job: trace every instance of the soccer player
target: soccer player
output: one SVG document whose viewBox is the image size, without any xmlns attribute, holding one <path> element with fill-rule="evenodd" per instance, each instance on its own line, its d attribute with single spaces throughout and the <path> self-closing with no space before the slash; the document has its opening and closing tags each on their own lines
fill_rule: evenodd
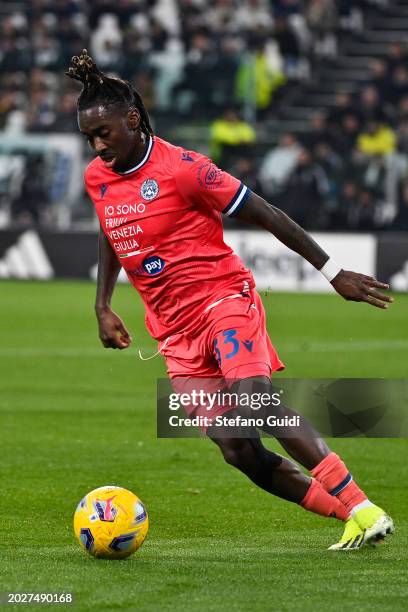
<svg viewBox="0 0 408 612">
<path fill-rule="evenodd" d="M 192 379 L 233 378 L 243 388 L 260 384 L 272 391 L 271 374 L 284 367 L 266 332 L 264 310 L 251 273 L 223 240 L 221 213 L 262 227 L 321 271 L 340 296 L 348 300 L 362 301 L 379 308 L 387 308 L 392 298 L 379 291 L 389 286 L 371 277 L 338 268 L 309 235 L 278 208 L 267 203 L 232 176 L 222 171 L 203 155 L 171 145 L 153 134 L 149 118 L 139 95 L 128 82 L 103 75 L 85 49 L 80 56 L 74 56 L 67 75 L 80 81 L 83 86 L 78 102 L 78 127 L 98 156 L 85 170 L 85 184 L 100 221 L 99 250 L 96 308 L 100 338 L 105 348 L 126 349 L 131 345 L 131 337 L 122 320 L 111 308 L 111 299 L 121 266 L 145 303 L 147 329 L 159 343 L 159 352 L 165 357 L 168 373 L 174 384 Z M 339 542 L 329 548 L 336 550 L 350 550 L 382 539 L 394 529 L 392 520 L 381 508 L 373 504 L 355 482 L 341 458 L 331 450 L 307 422 L 300 437 L 277 437 L 288 454 L 310 471 L 312 477 L 303 474 L 295 463 L 265 448 L 259 437 L 219 437 L 209 428 L 206 433 L 219 447 L 226 461 L 244 473 L 257 485 L 270 493 L 299 504 L 307 510 L 346 522 L 344 532 Z M 276 410 L 278 415 L 295 414 L 281 404 Z"/>
</svg>

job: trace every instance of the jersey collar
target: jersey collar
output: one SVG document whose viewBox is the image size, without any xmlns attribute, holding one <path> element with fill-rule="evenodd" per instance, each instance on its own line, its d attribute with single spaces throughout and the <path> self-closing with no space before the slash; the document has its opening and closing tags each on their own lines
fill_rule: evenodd
<svg viewBox="0 0 408 612">
<path fill-rule="evenodd" d="M 140 162 L 137 165 L 126 171 L 121 173 L 117 172 L 116 174 L 123 175 L 127 175 L 139 169 L 144 165 L 145 165 L 149 158 L 153 145 L 153 138 L 149 135 L 149 140 L 147 148 L 144 156 Z"/>
</svg>

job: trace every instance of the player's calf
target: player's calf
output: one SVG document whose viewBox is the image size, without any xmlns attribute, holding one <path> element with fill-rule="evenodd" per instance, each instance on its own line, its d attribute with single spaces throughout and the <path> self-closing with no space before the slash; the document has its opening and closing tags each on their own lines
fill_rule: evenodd
<svg viewBox="0 0 408 612">
<path fill-rule="evenodd" d="M 300 505 L 307 510 L 328 517 L 332 517 L 344 521 L 349 517 L 349 513 L 340 501 L 328 494 L 316 480 L 312 479 L 301 472 L 297 465 L 285 458 L 270 451 L 263 446 L 259 438 L 218 438 L 213 439 L 219 447 L 226 461 L 248 476 L 257 486 L 274 495 Z"/>
<path fill-rule="evenodd" d="M 296 461 L 308 469 L 312 468 L 330 453 L 330 449 L 310 422 L 309 422 L 298 413 L 281 402 L 277 405 L 272 406 L 263 406 L 256 412 L 263 424 L 260 428 L 266 433 L 276 438 L 288 454 Z M 253 394 L 272 397 L 275 391 L 270 379 L 265 376 L 254 376 L 235 382 L 231 389 L 239 396 L 249 397 Z M 281 421 L 290 420 L 294 417 L 299 417 L 299 425 L 294 428 L 289 426 L 277 427 L 268 425 L 268 417 L 272 415 Z M 253 411 L 241 404 L 237 409 L 244 416 L 254 416 Z"/>
</svg>

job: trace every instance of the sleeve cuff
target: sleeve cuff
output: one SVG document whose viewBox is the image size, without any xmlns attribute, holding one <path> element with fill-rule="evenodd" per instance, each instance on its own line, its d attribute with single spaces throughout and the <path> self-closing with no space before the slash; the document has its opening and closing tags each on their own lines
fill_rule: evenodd
<svg viewBox="0 0 408 612">
<path fill-rule="evenodd" d="M 235 195 L 230 202 L 221 212 L 227 216 L 235 215 L 240 211 L 244 204 L 250 194 L 248 187 L 241 182 L 241 183 Z"/>
</svg>

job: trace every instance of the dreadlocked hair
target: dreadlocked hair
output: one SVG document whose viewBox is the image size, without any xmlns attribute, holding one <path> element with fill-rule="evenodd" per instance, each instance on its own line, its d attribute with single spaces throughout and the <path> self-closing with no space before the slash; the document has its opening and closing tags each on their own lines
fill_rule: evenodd
<svg viewBox="0 0 408 612">
<path fill-rule="evenodd" d="M 150 122 L 149 116 L 145 108 L 140 95 L 129 82 L 121 79 L 107 76 L 101 72 L 85 48 L 79 56 L 73 56 L 71 60 L 71 64 L 68 70 L 65 74 L 70 77 L 81 82 L 83 87 L 77 102 L 77 106 L 78 110 L 84 110 L 94 106 L 98 103 L 105 106 L 116 106 L 128 110 L 132 108 L 136 108 L 140 115 L 140 128 L 147 135 L 152 135 L 153 131 Z"/>
</svg>

